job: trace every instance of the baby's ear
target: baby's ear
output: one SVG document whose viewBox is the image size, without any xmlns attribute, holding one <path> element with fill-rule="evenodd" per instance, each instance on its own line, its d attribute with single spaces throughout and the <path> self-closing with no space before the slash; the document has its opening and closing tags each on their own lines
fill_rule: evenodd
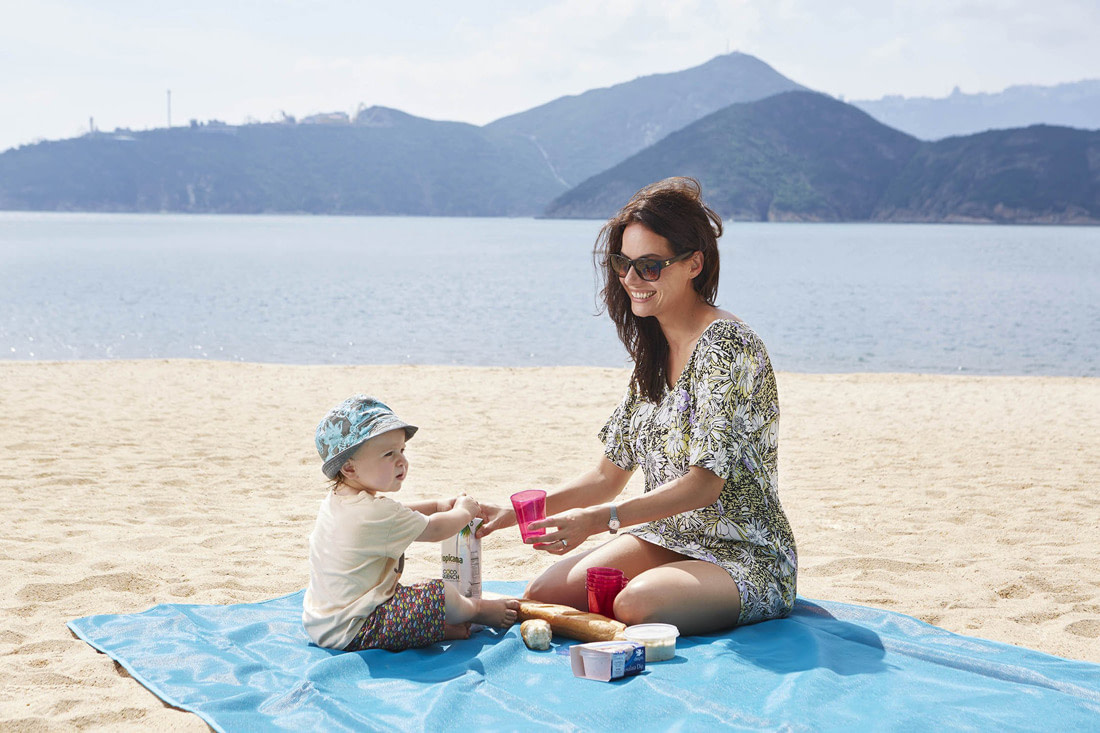
<svg viewBox="0 0 1100 733">
<path fill-rule="evenodd" d="M 346 478 L 354 478 L 356 474 L 354 466 L 350 461 L 343 463 L 340 469 L 340 474 Z"/>
</svg>

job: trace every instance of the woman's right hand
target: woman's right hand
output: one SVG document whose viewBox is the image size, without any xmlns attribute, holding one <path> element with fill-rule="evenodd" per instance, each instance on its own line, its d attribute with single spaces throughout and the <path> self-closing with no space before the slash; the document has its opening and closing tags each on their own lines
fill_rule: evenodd
<svg viewBox="0 0 1100 733">
<path fill-rule="evenodd" d="M 497 530 L 516 525 L 516 519 L 514 510 L 511 506 L 503 507 L 488 503 L 481 503 L 479 516 L 483 520 L 476 533 L 476 538 L 481 538 Z"/>
</svg>

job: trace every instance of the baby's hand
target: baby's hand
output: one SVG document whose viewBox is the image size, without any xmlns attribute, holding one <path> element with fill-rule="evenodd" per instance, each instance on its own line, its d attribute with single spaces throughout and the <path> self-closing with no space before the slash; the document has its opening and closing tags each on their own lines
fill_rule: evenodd
<svg viewBox="0 0 1100 733">
<path fill-rule="evenodd" d="M 469 512 L 471 520 L 480 513 L 480 507 L 477 501 L 468 496 L 462 495 L 457 498 L 455 502 L 455 507 Z"/>
</svg>

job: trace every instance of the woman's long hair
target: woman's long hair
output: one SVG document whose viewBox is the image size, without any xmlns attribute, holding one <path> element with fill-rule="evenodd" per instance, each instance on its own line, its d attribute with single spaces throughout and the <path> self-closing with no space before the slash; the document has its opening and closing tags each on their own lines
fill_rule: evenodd
<svg viewBox="0 0 1100 733">
<path fill-rule="evenodd" d="M 724 232 L 720 216 L 703 203 L 700 184 L 694 178 L 673 177 L 651 184 L 637 192 L 623 208 L 603 226 L 597 239 L 594 258 L 602 284 L 601 295 L 608 314 L 615 324 L 619 337 L 634 362 L 633 384 L 645 400 L 658 402 L 664 393 L 668 377 L 668 344 L 655 317 L 638 318 L 633 314 L 629 297 L 610 265 L 610 255 L 621 253 L 623 232 L 632 223 L 641 224 L 654 233 L 667 239 L 675 255 L 689 250 L 703 252 L 703 268 L 693 281 L 693 288 L 706 303 L 713 306 L 719 282 L 719 256 L 717 240 Z"/>
</svg>

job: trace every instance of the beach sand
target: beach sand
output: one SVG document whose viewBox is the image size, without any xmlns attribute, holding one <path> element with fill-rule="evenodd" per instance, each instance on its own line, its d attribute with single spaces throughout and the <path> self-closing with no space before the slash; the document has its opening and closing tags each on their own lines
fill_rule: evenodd
<svg viewBox="0 0 1100 733">
<path fill-rule="evenodd" d="M 112 362 L 0 363 L 0 488 L 3 492 L 0 577 L 3 593 L 0 633 L 0 729 L 96 728 L 205 730 L 199 717 L 167 707 L 108 658 L 72 636 L 64 623 L 91 614 L 139 612 L 159 603 L 227 604 L 262 600 L 299 590 L 307 581 L 307 539 L 325 486 L 313 444 L 313 430 L 326 409 L 357 391 L 374 393 L 422 430 L 410 444 L 411 473 L 401 496 L 411 500 L 466 491 L 479 499 L 503 503 L 516 489 L 552 486 L 595 464 L 602 452 L 596 434 L 626 386 L 626 370 L 585 368 L 309 367 L 185 361 L 116 361 Z M 1100 449 L 1100 379 L 894 375 L 781 375 L 780 496 L 798 537 L 800 596 L 867 605 L 906 613 L 955 632 L 1015 644 L 1074 659 L 1100 662 Z M 520 545 L 514 528 L 485 539 L 485 579 L 530 579 L 554 559 Z M 406 581 L 439 576 L 439 545 L 417 543 L 408 554 Z M 631 480 L 627 493 L 641 491 L 640 475 Z"/>
</svg>

